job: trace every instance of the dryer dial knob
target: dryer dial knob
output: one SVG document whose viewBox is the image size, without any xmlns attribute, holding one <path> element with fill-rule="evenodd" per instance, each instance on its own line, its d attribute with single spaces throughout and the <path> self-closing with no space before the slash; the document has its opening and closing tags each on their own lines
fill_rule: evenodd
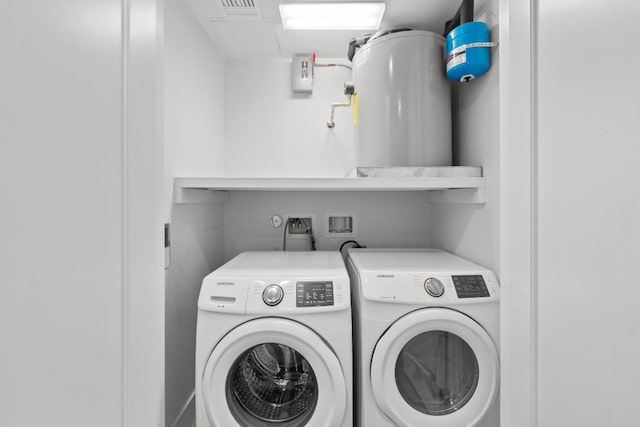
<svg viewBox="0 0 640 427">
<path fill-rule="evenodd" d="M 279 304 L 282 300 L 284 296 L 284 291 L 279 285 L 273 284 L 268 286 L 264 290 L 262 295 L 264 303 L 270 306 L 275 306 Z"/>
<path fill-rule="evenodd" d="M 444 291 L 444 286 L 441 281 L 435 278 L 428 278 L 423 285 L 425 289 L 428 294 L 434 297 L 439 297 L 443 295 Z"/>
</svg>

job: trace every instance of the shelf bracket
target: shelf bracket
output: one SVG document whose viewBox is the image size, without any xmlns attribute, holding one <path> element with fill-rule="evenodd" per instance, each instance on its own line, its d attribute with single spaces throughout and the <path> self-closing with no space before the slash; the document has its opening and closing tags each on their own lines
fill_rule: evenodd
<svg viewBox="0 0 640 427">
<path fill-rule="evenodd" d="M 176 187 L 174 201 L 177 204 L 202 204 L 221 203 L 225 203 L 229 201 L 229 195 L 227 191 L 206 189 L 202 188 L 192 188 Z"/>
<path fill-rule="evenodd" d="M 446 189 L 442 190 L 433 190 L 427 191 L 427 202 L 436 203 L 446 203 L 469 204 L 482 204 L 486 203 L 486 187 L 481 187 L 477 188 Z"/>
</svg>

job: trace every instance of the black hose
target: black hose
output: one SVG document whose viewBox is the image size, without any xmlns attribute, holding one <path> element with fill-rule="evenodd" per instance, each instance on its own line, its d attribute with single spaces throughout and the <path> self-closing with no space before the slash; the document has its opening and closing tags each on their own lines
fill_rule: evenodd
<svg viewBox="0 0 640 427">
<path fill-rule="evenodd" d="M 453 18 L 445 23 L 445 28 L 443 36 L 446 37 L 449 32 L 458 26 L 465 23 L 474 21 L 474 0 L 464 0 L 461 4 Z"/>
<path fill-rule="evenodd" d="M 355 244 L 355 247 L 359 248 L 363 248 L 357 241 L 353 240 L 348 240 L 344 242 L 343 242 L 341 246 L 340 247 L 340 251 L 341 253 L 345 245 L 351 243 Z"/>
<path fill-rule="evenodd" d="M 294 223 L 296 218 L 290 218 L 292 217 L 288 218 L 284 225 L 283 242 L 283 251 L 286 251 L 286 246 L 287 230 L 289 226 L 289 224 Z"/>
</svg>

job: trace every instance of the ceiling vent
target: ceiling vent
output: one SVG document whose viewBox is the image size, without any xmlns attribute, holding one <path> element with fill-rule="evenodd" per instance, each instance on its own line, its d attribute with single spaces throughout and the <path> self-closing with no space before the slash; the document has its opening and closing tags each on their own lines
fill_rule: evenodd
<svg viewBox="0 0 640 427">
<path fill-rule="evenodd" d="M 261 18 L 260 10 L 257 4 L 257 0 L 218 0 L 224 10 L 227 17 L 232 18 Z"/>
</svg>

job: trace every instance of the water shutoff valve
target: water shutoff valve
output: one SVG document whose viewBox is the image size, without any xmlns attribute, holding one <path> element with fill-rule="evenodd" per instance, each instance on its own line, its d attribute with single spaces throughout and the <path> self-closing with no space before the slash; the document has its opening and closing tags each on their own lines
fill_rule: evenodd
<svg viewBox="0 0 640 427">
<path fill-rule="evenodd" d="M 344 85 L 344 94 L 347 95 L 352 95 L 355 93 L 355 89 L 354 84 L 353 82 L 345 82 Z"/>
</svg>

